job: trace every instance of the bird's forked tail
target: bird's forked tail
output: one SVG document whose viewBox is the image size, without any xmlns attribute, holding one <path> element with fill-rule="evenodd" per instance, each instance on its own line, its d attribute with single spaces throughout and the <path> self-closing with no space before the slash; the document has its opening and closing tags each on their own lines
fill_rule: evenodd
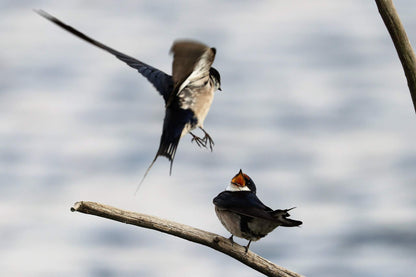
<svg viewBox="0 0 416 277">
<path fill-rule="evenodd" d="M 279 209 L 272 212 L 272 215 L 276 218 L 278 218 L 281 223 L 280 227 L 281 226 L 286 227 L 293 227 L 298 226 L 302 224 L 302 221 L 295 220 L 288 218 L 291 215 L 287 212 L 289 211 L 293 209 L 294 209 L 294 207 L 290 209 L 281 210 Z"/>
<path fill-rule="evenodd" d="M 164 140 L 163 134 L 161 140 L 160 145 L 158 151 L 150 165 L 147 169 L 139 184 L 136 189 L 135 194 L 136 195 L 142 184 L 145 178 L 156 161 L 159 156 L 163 156 L 167 157 L 170 162 L 170 170 L 169 175 L 171 175 L 172 171 L 173 162 L 176 152 L 180 137 L 176 138 L 175 138 L 167 143 L 166 144 L 166 140 Z"/>
</svg>

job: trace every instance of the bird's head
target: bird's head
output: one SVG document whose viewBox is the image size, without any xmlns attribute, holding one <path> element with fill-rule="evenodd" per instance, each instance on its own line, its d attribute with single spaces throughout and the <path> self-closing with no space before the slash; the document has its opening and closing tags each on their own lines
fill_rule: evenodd
<svg viewBox="0 0 416 277">
<path fill-rule="evenodd" d="M 210 76 L 213 81 L 214 86 L 215 90 L 220 90 L 221 92 L 221 79 L 220 74 L 215 68 L 211 67 L 210 70 Z"/>
<path fill-rule="evenodd" d="M 239 173 L 233 177 L 229 185 L 226 190 L 229 191 L 250 191 L 255 194 L 256 192 L 256 188 L 255 184 L 251 178 L 240 169 Z"/>
</svg>

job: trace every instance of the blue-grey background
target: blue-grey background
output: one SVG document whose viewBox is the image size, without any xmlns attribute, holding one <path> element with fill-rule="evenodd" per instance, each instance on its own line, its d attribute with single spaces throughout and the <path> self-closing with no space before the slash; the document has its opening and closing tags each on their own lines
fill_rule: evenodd
<svg viewBox="0 0 416 277">
<path fill-rule="evenodd" d="M 291 216 L 304 222 L 301 228 L 279 228 L 265 238 L 252 244 L 251 249 L 271 261 L 307 276 L 412 276 L 416 257 L 416 119 L 403 72 L 393 45 L 373 1 L 308 1 L 86 1 L 3 1 L 0 7 L 0 276 L 260 276 L 257 272 L 224 255 L 207 248 L 160 233 L 68 211 L 75 201 L 89 200 L 158 216 L 229 236 L 217 219 L 213 209 L 212 198 L 225 188 L 231 178 L 241 168 L 255 180 L 261 200 L 273 208 L 297 207 Z M 223 92 L 218 92 L 204 126 L 216 142 L 213 154 L 192 144 L 190 136 L 184 137 L 179 146 L 171 178 L 167 159 L 159 158 L 136 197 L 134 191 L 157 150 L 164 116 L 163 101 L 151 85 L 135 71 L 106 53 L 74 37 L 34 13 L 32 8 L 41 8 L 106 44 L 170 73 L 171 59 L 168 52 L 173 41 L 178 38 L 194 38 L 218 49 L 214 66 L 221 72 Z M 412 43 L 416 46 L 416 2 L 396 0 L 396 6 Z"/>
</svg>

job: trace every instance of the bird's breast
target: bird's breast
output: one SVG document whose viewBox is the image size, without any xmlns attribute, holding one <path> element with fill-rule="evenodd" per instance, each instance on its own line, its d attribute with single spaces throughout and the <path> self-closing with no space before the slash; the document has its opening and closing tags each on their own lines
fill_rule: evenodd
<svg viewBox="0 0 416 277">
<path fill-rule="evenodd" d="M 180 92 L 178 96 L 179 98 L 179 107 L 182 109 L 188 109 L 192 110 L 197 120 L 197 125 L 194 127 L 203 127 L 203 123 L 207 115 L 213 100 L 214 95 L 214 91 L 212 86 L 209 82 L 203 86 L 197 87 L 190 87 L 192 86 L 187 87 Z"/>
</svg>

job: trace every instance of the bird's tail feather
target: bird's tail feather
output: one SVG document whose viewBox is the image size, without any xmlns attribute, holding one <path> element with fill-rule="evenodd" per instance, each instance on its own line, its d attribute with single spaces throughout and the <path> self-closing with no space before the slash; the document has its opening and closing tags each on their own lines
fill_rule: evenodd
<svg viewBox="0 0 416 277">
<path fill-rule="evenodd" d="M 286 227 L 293 227 L 298 226 L 302 224 L 302 221 L 295 220 L 288 218 L 291 215 L 287 212 L 289 211 L 295 208 L 293 206 L 293 208 L 282 210 L 279 209 L 272 212 L 272 215 L 277 218 L 278 218 L 281 223 L 280 227 L 281 226 Z"/>
<path fill-rule="evenodd" d="M 167 158 L 170 162 L 170 176 L 172 172 L 172 167 L 174 158 L 176 153 L 177 148 L 179 143 L 180 137 L 176 137 L 176 138 L 171 139 L 167 142 L 164 141 L 166 140 L 162 140 L 158 151 L 156 156 L 163 156 Z"/>
<path fill-rule="evenodd" d="M 155 157 L 148 168 L 147 169 L 145 173 L 140 182 L 135 191 L 135 195 L 136 195 L 142 184 L 145 178 L 149 172 L 156 160 L 158 156 L 157 154 Z"/>
<path fill-rule="evenodd" d="M 147 169 L 138 186 L 136 189 L 135 194 L 136 195 L 138 190 L 139 190 L 145 178 L 149 172 L 155 162 L 159 156 L 163 156 L 167 157 L 170 162 L 170 171 L 169 175 L 171 175 L 172 171 L 173 162 L 176 152 L 180 137 L 175 138 L 167 143 L 165 141 L 162 136 L 161 142 L 157 153 L 155 157 L 148 168 Z"/>
</svg>

